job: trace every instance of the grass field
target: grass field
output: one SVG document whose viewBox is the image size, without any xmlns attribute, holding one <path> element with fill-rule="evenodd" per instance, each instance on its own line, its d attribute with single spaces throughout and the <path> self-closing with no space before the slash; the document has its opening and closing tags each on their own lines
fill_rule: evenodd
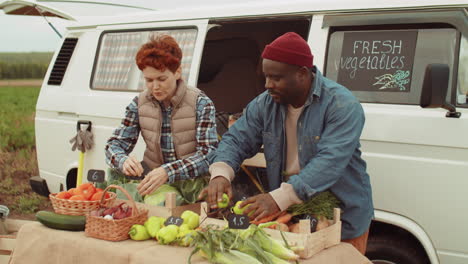
<svg viewBox="0 0 468 264">
<path fill-rule="evenodd" d="M 0 175 L 0 204 L 5 205 L 11 209 L 11 215 L 15 218 L 22 218 L 29 219 L 33 218 L 33 213 L 42 208 L 48 207 L 48 200 L 33 193 L 29 185 L 29 179 L 31 176 L 38 175 L 38 168 L 35 148 L 34 129 L 34 121 L 35 107 L 40 89 L 39 87 L 29 87 L 21 86 L 15 87 L 10 86 L 6 87 L 0 87 Z"/>
</svg>

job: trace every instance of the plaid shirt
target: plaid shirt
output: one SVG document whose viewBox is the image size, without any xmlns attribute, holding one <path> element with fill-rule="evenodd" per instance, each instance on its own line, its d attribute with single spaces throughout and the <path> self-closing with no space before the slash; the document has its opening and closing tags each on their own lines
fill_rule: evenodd
<svg viewBox="0 0 468 264">
<path fill-rule="evenodd" d="M 174 147 L 173 139 L 171 131 L 171 125 L 172 107 L 164 108 L 160 102 L 162 112 L 161 147 L 164 163 L 162 166 L 168 174 L 168 182 L 171 183 L 208 174 L 209 163 L 206 159 L 206 155 L 217 147 L 218 143 L 215 120 L 215 110 L 214 103 L 205 94 L 201 93 L 197 98 L 196 113 L 196 138 L 197 142 L 196 151 L 192 156 L 184 159 L 177 159 Z M 138 114 L 138 97 L 137 95 L 127 107 L 125 116 L 120 125 L 113 133 L 113 135 L 107 142 L 105 149 L 106 157 L 106 161 L 111 167 L 116 168 L 122 171 L 122 167 L 129 154 L 134 148 L 139 137 L 140 129 Z"/>
</svg>

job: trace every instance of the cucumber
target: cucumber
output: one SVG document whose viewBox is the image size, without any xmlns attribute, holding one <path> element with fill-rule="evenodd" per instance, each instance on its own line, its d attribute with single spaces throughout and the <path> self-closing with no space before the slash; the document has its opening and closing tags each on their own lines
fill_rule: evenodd
<svg viewBox="0 0 468 264">
<path fill-rule="evenodd" d="M 81 231 L 85 230 L 86 216 L 77 216 L 57 214 L 53 212 L 47 211 L 40 211 L 36 213 L 36 219 L 41 223 L 46 226 L 50 228 L 62 230 L 77 231 Z"/>
</svg>

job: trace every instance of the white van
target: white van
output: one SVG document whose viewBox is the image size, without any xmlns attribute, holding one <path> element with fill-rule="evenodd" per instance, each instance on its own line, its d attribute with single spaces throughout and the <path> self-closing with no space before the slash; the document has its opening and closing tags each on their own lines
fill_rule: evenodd
<svg viewBox="0 0 468 264">
<path fill-rule="evenodd" d="M 119 123 L 130 100 L 144 88 L 142 77 L 134 62 L 135 51 L 153 34 L 164 32 L 175 36 L 184 51 L 183 74 L 189 84 L 201 88 L 215 103 L 218 112 L 240 113 L 247 103 L 264 90 L 260 54 L 266 44 L 285 32 L 293 30 L 308 40 L 314 56 L 314 63 L 324 75 L 346 86 L 361 100 L 366 116 L 366 124 L 361 138 L 363 157 L 367 162 L 374 195 L 375 217 L 371 227 L 367 256 L 375 263 L 446 264 L 468 264 L 468 2 L 459 0 L 395 1 L 329 1 L 307 0 L 309 1 L 255 2 L 174 10 L 79 20 L 77 25 L 69 27 L 60 49 L 56 51 L 45 78 L 37 104 L 35 124 L 37 149 L 40 175 L 33 184 L 38 192 L 57 192 L 62 184 L 67 188 L 75 187 L 79 153 L 71 151 L 69 139 L 76 134 L 77 120 L 91 121 L 95 146 L 84 154 L 84 176 L 91 169 L 106 170 L 104 148 L 106 141 Z M 135 152 L 142 157 L 144 141 L 140 139 Z"/>
</svg>

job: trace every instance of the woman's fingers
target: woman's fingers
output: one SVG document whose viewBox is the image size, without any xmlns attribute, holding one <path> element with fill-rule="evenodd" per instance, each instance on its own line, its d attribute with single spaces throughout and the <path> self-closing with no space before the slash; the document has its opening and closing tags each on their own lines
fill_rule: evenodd
<svg viewBox="0 0 468 264">
<path fill-rule="evenodd" d="M 130 164 L 131 169 L 135 174 L 132 176 L 141 176 L 141 175 L 143 172 L 143 168 L 141 164 L 135 157 L 131 156 L 127 159 L 129 162 L 129 166 Z"/>
</svg>

